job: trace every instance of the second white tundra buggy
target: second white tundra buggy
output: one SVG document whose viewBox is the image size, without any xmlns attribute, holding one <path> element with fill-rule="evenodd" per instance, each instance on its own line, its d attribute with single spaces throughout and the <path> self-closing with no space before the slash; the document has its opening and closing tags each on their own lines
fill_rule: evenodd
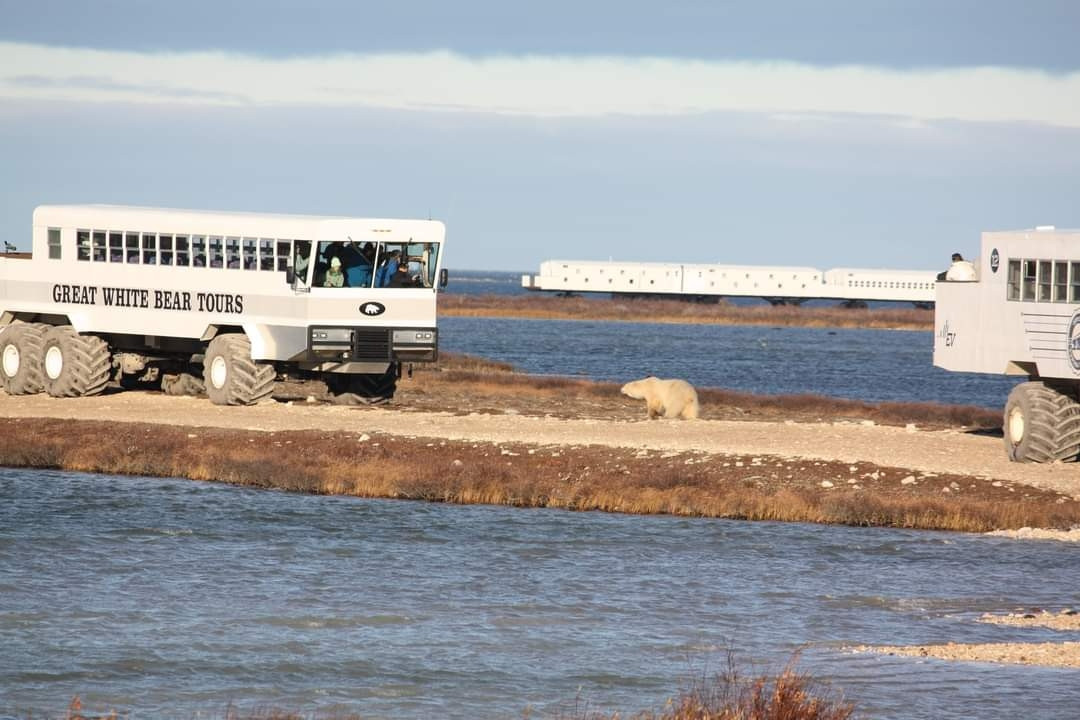
<svg viewBox="0 0 1080 720">
<path fill-rule="evenodd" d="M 1080 232 L 1041 227 L 1033 230 L 983 233 L 980 253 L 972 272 L 951 272 L 936 287 L 934 364 L 947 370 L 1027 376 L 1011 391 L 1004 409 L 1003 425 L 1006 454 L 1014 461 L 1076 461 L 1080 455 Z"/>
</svg>

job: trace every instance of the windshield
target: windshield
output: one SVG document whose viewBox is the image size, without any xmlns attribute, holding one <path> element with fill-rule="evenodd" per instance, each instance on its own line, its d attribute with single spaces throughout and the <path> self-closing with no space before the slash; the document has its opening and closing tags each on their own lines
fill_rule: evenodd
<svg viewBox="0 0 1080 720">
<path fill-rule="evenodd" d="M 439 243 L 389 242 L 350 242 L 325 241 L 319 243 L 315 261 L 314 287 L 337 288 L 432 288 L 436 287 Z"/>
</svg>

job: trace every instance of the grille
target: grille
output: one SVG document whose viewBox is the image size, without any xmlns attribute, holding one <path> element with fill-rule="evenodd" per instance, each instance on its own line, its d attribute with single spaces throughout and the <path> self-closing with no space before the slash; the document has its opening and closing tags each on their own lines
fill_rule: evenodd
<svg viewBox="0 0 1080 720">
<path fill-rule="evenodd" d="M 354 359 L 359 361 L 370 360 L 388 360 L 391 356 L 391 331 L 387 329 L 355 329 L 354 334 Z"/>
</svg>

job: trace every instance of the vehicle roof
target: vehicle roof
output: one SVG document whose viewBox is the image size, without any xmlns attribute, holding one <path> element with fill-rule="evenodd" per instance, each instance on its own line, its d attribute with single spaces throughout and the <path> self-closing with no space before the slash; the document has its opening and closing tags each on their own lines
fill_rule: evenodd
<svg viewBox="0 0 1080 720">
<path fill-rule="evenodd" d="M 34 225 L 50 223 L 73 225 L 90 225 L 104 229 L 156 230 L 168 227 L 179 232 L 197 224 L 200 228 L 219 227 L 222 234 L 231 233 L 259 232 L 255 227 L 272 225 L 289 234 L 298 235 L 314 232 L 315 227 L 324 223 L 362 223 L 366 225 L 393 224 L 442 224 L 437 221 L 408 219 L 362 218 L 336 215 L 330 216 L 214 210 L 202 210 L 101 204 L 39 205 L 34 211 Z"/>
</svg>

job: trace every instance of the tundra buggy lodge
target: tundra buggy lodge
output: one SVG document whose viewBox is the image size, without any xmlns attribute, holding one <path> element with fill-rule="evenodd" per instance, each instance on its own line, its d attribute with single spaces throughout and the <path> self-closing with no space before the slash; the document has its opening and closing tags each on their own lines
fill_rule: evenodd
<svg viewBox="0 0 1080 720">
<path fill-rule="evenodd" d="M 215 404 L 250 405 L 270 396 L 276 378 L 323 379 L 336 403 L 349 404 L 385 401 L 393 397 L 403 364 L 437 359 L 436 297 L 448 277 L 441 264 L 446 230 L 441 222 L 178 210 L 100 205 L 40 206 L 33 213 L 32 253 L 0 257 L 0 379 L 9 395 L 46 392 L 57 398 L 99 394 L 112 379 L 124 387 L 152 386 L 174 395 L 206 393 Z"/>
</svg>

